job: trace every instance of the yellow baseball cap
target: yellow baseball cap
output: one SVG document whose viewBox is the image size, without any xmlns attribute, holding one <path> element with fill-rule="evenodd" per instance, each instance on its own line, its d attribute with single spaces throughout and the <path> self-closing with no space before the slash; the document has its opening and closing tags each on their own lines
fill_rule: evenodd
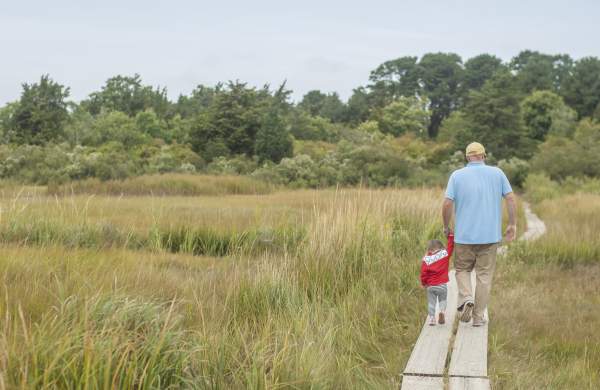
<svg viewBox="0 0 600 390">
<path fill-rule="evenodd" d="M 466 156 L 484 155 L 486 154 L 485 149 L 483 145 L 477 142 L 471 142 L 466 148 Z"/>
</svg>

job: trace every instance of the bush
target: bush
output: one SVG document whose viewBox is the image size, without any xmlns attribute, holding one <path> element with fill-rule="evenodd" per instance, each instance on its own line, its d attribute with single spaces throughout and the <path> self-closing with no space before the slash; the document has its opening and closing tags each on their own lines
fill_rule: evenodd
<svg viewBox="0 0 600 390">
<path fill-rule="evenodd" d="M 378 120 L 379 129 L 383 132 L 398 136 L 402 134 L 411 133 L 419 135 L 425 135 L 429 124 L 429 119 L 430 115 L 423 101 L 413 97 L 401 97 L 384 108 Z"/>
<path fill-rule="evenodd" d="M 244 175 L 249 174 L 255 170 L 258 166 L 257 161 L 244 155 L 239 155 L 231 158 L 221 157 L 216 158 L 207 166 L 206 171 L 211 174 L 218 175 Z"/>
<path fill-rule="evenodd" d="M 538 172 L 542 172 L 548 175 L 555 180 L 562 180 L 569 176 L 577 176 L 600 177 L 600 124 L 594 122 L 586 118 L 580 122 L 572 138 L 561 136 L 550 135 L 544 143 L 540 145 L 538 153 L 536 153 L 531 162 L 533 169 Z"/>
<path fill-rule="evenodd" d="M 529 164 L 525 161 L 515 157 L 505 160 L 499 160 L 498 167 L 503 170 L 512 185 L 521 188 L 523 187 L 529 171 Z"/>
<path fill-rule="evenodd" d="M 558 183 L 551 180 L 547 175 L 541 174 L 529 174 L 524 183 L 524 188 L 528 196 L 532 201 L 537 203 L 547 199 L 552 199 L 560 195 L 560 187 Z"/>
</svg>

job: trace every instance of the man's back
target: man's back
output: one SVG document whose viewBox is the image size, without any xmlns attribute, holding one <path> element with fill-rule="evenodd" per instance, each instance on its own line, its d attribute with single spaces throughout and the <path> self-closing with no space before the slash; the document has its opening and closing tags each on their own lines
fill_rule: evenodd
<svg viewBox="0 0 600 390">
<path fill-rule="evenodd" d="M 500 242 L 502 238 L 501 228 L 502 206 L 502 197 L 511 192 L 512 190 L 507 178 L 499 168 L 487 166 L 481 161 L 471 162 L 465 167 L 456 171 L 451 175 L 446 192 L 446 198 L 453 200 L 455 212 L 455 242 L 462 244 L 483 244 Z"/>
</svg>

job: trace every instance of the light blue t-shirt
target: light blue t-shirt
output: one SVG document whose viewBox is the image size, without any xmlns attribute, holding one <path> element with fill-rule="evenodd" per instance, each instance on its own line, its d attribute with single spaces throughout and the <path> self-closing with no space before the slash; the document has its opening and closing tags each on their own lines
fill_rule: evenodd
<svg viewBox="0 0 600 390">
<path fill-rule="evenodd" d="M 445 196 L 454 201 L 455 221 L 455 242 L 462 244 L 481 244 L 496 243 L 502 241 L 502 198 L 512 191 L 509 181 L 501 169 L 485 165 L 483 161 L 469 162 L 466 167 L 454 171 L 449 178 Z"/>
</svg>

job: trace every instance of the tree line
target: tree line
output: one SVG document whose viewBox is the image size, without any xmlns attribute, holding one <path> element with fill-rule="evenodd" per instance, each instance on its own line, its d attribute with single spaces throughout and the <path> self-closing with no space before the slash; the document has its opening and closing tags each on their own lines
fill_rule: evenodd
<svg viewBox="0 0 600 390">
<path fill-rule="evenodd" d="M 506 62 L 491 54 L 482 54 L 464 61 L 456 53 L 427 53 L 421 57 L 407 56 L 385 62 L 372 71 L 366 85 L 357 87 L 345 103 L 336 92 L 309 91 L 298 103 L 292 102 L 286 85 L 253 87 L 237 80 L 210 86 L 199 85 L 188 95 L 182 95 L 174 101 L 169 100 L 166 89 L 145 85 L 139 75 L 111 77 L 100 89 L 79 102 L 69 101 L 70 90 L 44 74 L 37 83 L 23 84 L 21 98 L 0 108 L 0 177 L 35 183 L 61 182 L 86 178 L 117 179 L 134 175 L 175 171 L 250 174 L 272 181 L 300 186 L 317 186 L 364 183 L 378 185 L 440 183 L 449 170 L 463 162 L 456 153 L 472 140 L 482 141 L 490 152 L 492 162 L 502 165 L 521 183 L 529 171 L 538 171 L 558 181 L 571 176 L 592 177 L 600 176 L 600 60 L 594 56 L 575 60 L 565 54 L 552 55 L 526 50 Z"/>
</svg>

